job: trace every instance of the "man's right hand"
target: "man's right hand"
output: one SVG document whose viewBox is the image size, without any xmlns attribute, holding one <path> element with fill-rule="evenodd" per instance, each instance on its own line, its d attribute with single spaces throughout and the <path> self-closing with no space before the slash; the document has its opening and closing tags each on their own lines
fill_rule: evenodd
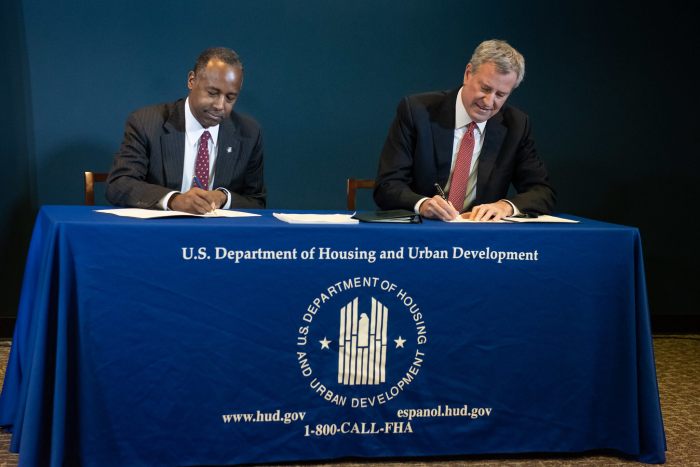
<svg viewBox="0 0 700 467">
<path fill-rule="evenodd" d="M 197 187 L 193 187 L 188 191 L 184 193 L 176 193 L 169 199 L 168 206 L 169 210 L 181 211 L 196 214 L 203 214 L 214 211 L 218 206 L 215 197 L 222 193 L 204 190 Z"/>
<path fill-rule="evenodd" d="M 425 218 L 438 219 L 445 221 L 450 221 L 458 217 L 459 213 L 450 203 L 436 194 L 434 197 L 426 200 L 420 205 L 419 212 L 421 216 Z"/>
</svg>

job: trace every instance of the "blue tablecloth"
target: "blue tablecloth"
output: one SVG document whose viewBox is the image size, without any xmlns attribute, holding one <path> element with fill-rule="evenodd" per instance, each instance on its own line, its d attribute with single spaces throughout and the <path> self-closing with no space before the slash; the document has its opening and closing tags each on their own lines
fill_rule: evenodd
<svg viewBox="0 0 700 467">
<path fill-rule="evenodd" d="M 13 431 L 11 450 L 19 450 L 21 466 L 158 466 L 245 463 L 325 459 L 347 456 L 407 456 L 537 452 L 577 452 L 609 448 L 651 464 L 665 461 L 665 442 L 657 387 L 638 229 L 581 219 L 580 224 L 449 224 L 427 221 L 422 224 L 296 225 L 281 223 L 266 210 L 251 218 L 182 218 L 139 220 L 97 213 L 85 206 L 45 206 L 38 215 L 28 257 L 15 335 L 0 403 L 0 423 Z"/>
</svg>

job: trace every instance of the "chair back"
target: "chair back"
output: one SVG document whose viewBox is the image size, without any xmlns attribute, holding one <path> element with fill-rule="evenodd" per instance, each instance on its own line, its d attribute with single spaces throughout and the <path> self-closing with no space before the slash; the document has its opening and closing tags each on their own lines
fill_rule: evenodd
<svg viewBox="0 0 700 467">
<path fill-rule="evenodd" d="M 84 174 L 84 183 L 85 205 L 94 205 L 94 184 L 98 182 L 106 182 L 108 173 L 103 172 L 99 172 L 86 171 Z"/>
<path fill-rule="evenodd" d="M 356 193 L 357 189 L 374 189 L 375 185 L 375 181 L 372 179 L 363 179 L 347 178 L 347 209 L 353 212 L 356 208 Z"/>
</svg>

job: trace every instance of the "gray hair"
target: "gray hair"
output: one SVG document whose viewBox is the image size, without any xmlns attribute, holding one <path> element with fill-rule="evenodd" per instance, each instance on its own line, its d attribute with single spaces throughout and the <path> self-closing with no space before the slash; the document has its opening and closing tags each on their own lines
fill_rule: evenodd
<svg viewBox="0 0 700 467">
<path fill-rule="evenodd" d="M 473 54 L 469 62 L 472 67 L 472 71 L 475 73 L 480 65 L 490 62 L 495 65 L 499 73 L 506 74 L 515 71 L 517 79 L 514 88 L 517 88 L 524 78 L 525 72 L 525 61 L 523 56 L 514 48 L 505 41 L 493 39 L 485 41 L 478 45 Z"/>
</svg>

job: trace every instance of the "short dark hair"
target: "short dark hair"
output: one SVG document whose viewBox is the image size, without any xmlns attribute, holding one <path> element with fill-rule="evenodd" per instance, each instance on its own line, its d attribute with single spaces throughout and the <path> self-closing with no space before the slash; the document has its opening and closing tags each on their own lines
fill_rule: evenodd
<svg viewBox="0 0 700 467">
<path fill-rule="evenodd" d="M 196 74 L 205 69 L 210 60 L 215 59 L 221 60 L 223 62 L 233 66 L 239 66 L 243 71 L 243 65 L 238 54 L 234 50 L 224 47 L 212 47 L 204 50 L 199 56 L 196 61 L 192 71 Z"/>
</svg>

